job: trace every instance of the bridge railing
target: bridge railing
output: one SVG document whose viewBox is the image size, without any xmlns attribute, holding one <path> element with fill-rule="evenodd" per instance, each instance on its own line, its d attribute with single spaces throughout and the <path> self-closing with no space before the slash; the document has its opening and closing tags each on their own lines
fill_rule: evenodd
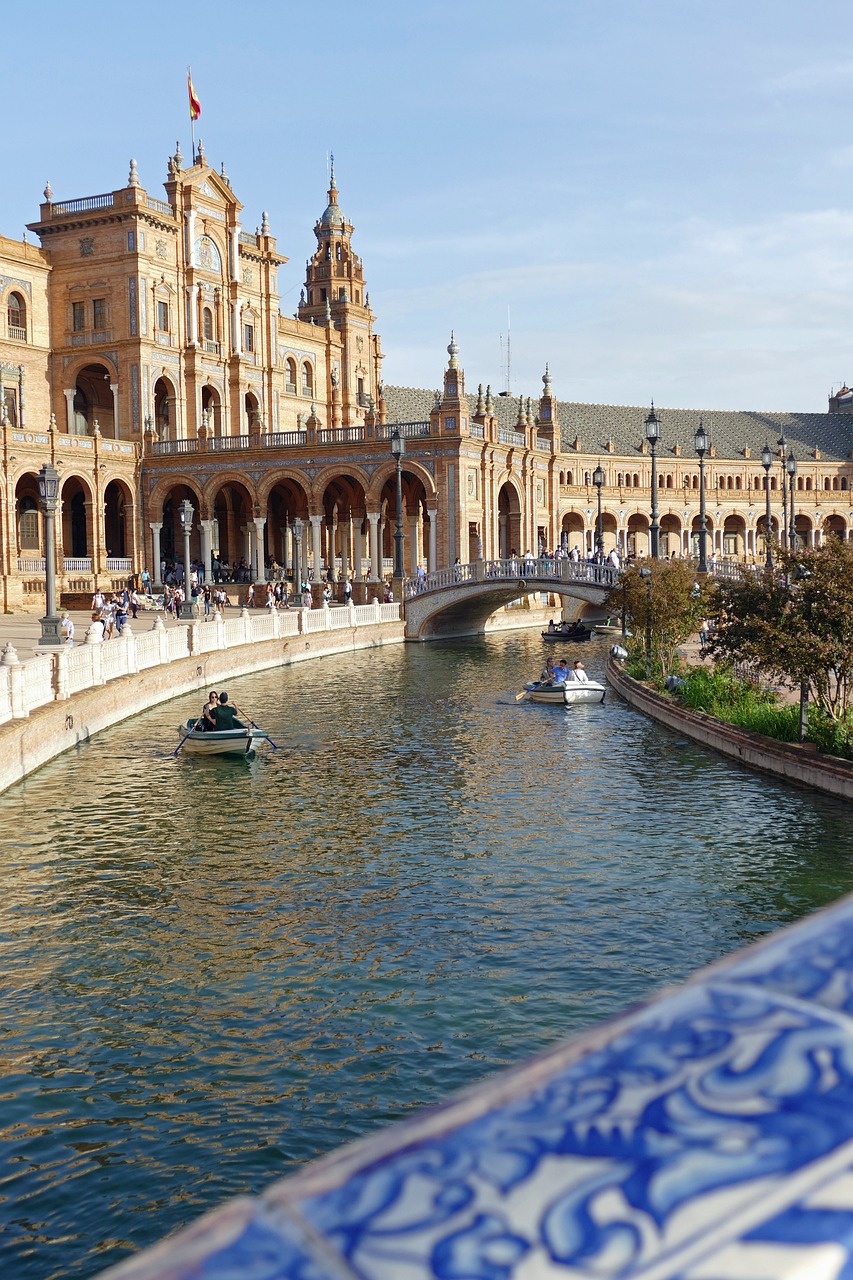
<svg viewBox="0 0 853 1280">
<path fill-rule="evenodd" d="M 617 585 L 621 575 L 620 570 L 609 564 L 602 565 L 565 559 L 541 558 L 517 556 L 508 558 L 484 560 L 466 564 L 458 564 L 408 580 L 405 585 L 405 598 L 409 599 L 431 591 L 441 590 L 460 585 L 482 582 L 492 583 L 500 581 L 525 583 L 522 592 L 526 589 L 529 580 L 529 591 L 535 591 L 541 582 L 580 582 L 607 588 Z"/>
</svg>

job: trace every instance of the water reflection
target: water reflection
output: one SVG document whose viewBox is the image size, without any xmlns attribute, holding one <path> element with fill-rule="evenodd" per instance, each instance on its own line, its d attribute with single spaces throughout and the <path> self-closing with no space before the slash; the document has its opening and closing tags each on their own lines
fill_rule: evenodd
<svg viewBox="0 0 853 1280">
<path fill-rule="evenodd" d="M 471 645 L 414 646 L 332 659 L 236 681 L 232 692 L 283 748 L 250 762 L 172 757 L 177 725 L 200 697 L 164 706 L 48 766 L 7 796 L 1 916 L 5 1001 L 0 1037 L 2 1270 L 25 1279 L 90 1274 L 237 1191 L 255 1190 L 291 1166 L 525 1055 L 850 888 L 853 845 L 841 805 L 772 783 L 680 741 L 617 702 L 569 710 L 515 703 L 514 694 L 542 661 L 539 638 L 514 636 Z M 583 654 L 593 675 L 604 648 Z"/>
</svg>

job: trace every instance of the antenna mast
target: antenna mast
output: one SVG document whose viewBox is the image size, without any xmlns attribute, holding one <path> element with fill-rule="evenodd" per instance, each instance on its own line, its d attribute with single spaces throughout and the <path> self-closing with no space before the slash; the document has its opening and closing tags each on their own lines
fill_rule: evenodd
<svg viewBox="0 0 853 1280">
<path fill-rule="evenodd" d="M 506 359 L 506 394 L 508 398 L 511 394 L 511 332 L 510 309 L 509 304 L 507 307 L 507 336 Z"/>
</svg>

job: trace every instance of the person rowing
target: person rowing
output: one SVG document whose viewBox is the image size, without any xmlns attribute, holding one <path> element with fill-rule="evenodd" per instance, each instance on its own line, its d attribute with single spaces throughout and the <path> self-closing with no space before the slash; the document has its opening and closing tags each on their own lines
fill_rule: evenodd
<svg viewBox="0 0 853 1280">
<path fill-rule="evenodd" d="M 245 724 L 237 718 L 236 709 L 229 702 L 227 692 L 222 691 L 219 696 L 219 701 L 213 712 L 216 731 L 223 731 L 246 728 Z"/>
</svg>

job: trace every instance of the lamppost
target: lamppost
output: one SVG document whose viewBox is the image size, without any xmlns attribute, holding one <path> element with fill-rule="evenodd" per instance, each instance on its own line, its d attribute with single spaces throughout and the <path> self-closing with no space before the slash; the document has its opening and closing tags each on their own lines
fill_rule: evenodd
<svg viewBox="0 0 853 1280">
<path fill-rule="evenodd" d="M 597 515 L 596 538 L 596 548 L 599 564 L 603 564 L 604 558 L 604 547 L 602 513 L 602 488 L 605 481 L 605 475 L 600 463 L 595 469 L 592 477 L 593 483 L 597 490 Z"/>
<path fill-rule="evenodd" d="M 791 449 L 788 455 L 786 466 L 789 488 L 789 547 L 792 552 L 796 550 L 795 509 L 794 490 L 797 471 L 797 461 Z"/>
<path fill-rule="evenodd" d="M 394 579 L 403 579 L 405 575 L 404 564 L 404 536 L 402 518 L 402 483 L 401 462 L 405 452 L 405 440 L 400 434 L 396 426 L 390 436 L 391 453 L 396 463 L 396 526 L 394 534 Z"/>
<path fill-rule="evenodd" d="M 184 597 L 181 607 L 181 619 L 194 620 L 197 616 L 198 605 L 193 600 L 191 592 L 190 561 L 190 537 L 192 529 L 194 516 L 194 509 L 189 499 L 185 498 L 178 507 L 178 513 L 183 532 L 184 552 Z"/>
<path fill-rule="evenodd" d="M 695 433 L 695 448 L 699 458 L 700 478 L 699 492 L 700 502 L 699 547 L 698 573 L 706 575 L 708 571 L 707 554 L 707 532 L 704 457 L 709 445 L 708 436 L 700 417 L 699 425 Z"/>
<path fill-rule="evenodd" d="M 303 535 L 304 527 L 302 520 L 297 516 L 293 522 L 292 528 L 293 536 L 293 568 L 294 600 L 295 604 L 301 604 L 302 588 L 300 559 L 301 541 Z"/>
<path fill-rule="evenodd" d="M 659 555 L 659 533 L 658 510 L 656 457 L 657 444 L 660 436 L 660 422 L 655 413 L 652 401 L 650 412 L 645 421 L 646 438 L 650 446 L 652 463 L 651 476 L 651 520 L 649 532 L 650 540 L 650 554 L 653 559 L 657 559 Z"/>
<path fill-rule="evenodd" d="M 786 456 L 787 441 L 783 434 L 777 442 L 780 452 L 782 471 L 782 491 L 783 513 L 782 525 L 780 542 L 783 549 L 787 546 L 788 538 L 788 512 L 787 497 Z"/>
<path fill-rule="evenodd" d="M 56 588 L 55 515 L 58 503 L 59 481 L 59 474 L 52 464 L 47 463 L 42 466 L 37 479 L 38 492 L 44 520 L 46 595 L 46 615 L 41 620 L 41 635 L 40 644 L 45 645 L 58 645 L 62 644 L 60 619 L 57 615 Z"/>
<path fill-rule="evenodd" d="M 761 459 L 762 465 L 765 471 L 765 492 L 766 502 L 765 525 L 766 555 L 766 568 L 773 569 L 771 511 L 770 490 L 770 472 L 773 462 L 773 453 L 768 443 L 762 448 Z"/>
</svg>

